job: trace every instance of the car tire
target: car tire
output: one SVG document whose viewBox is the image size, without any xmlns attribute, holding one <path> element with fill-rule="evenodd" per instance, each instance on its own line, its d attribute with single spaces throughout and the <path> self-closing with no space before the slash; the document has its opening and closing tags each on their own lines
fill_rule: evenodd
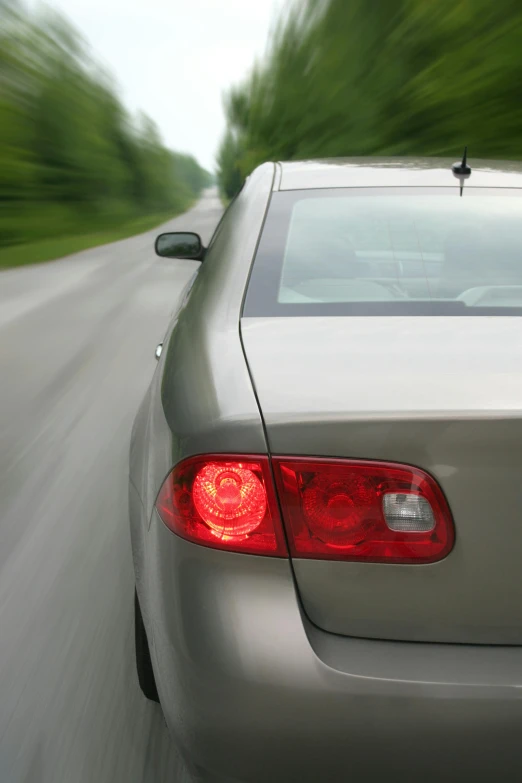
<svg viewBox="0 0 522 783">
<path fill-rule="evenodd" d="M 146 698 L 159 703 L 159 698 L 153 670 L 148 641 L 137 594 L 135 590 L 134 603 L 135 627 L 135 643 L 136 665 L 139 683 L 142 691 Z"/>
</svg>

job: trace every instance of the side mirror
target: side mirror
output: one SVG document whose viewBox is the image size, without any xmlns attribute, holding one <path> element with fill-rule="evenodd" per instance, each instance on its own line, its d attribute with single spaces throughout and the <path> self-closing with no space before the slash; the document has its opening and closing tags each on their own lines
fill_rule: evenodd
<svg viewBox="0 0 522 783">
<path fill-rule="evenodd" d="M 196 233 L 182 232 L 161 233 L 155 240 L 155 251 L 158 256 L 169 258 L 189 259 L 203 261 L 204 249 L 200 236 Z"/>
</svg>

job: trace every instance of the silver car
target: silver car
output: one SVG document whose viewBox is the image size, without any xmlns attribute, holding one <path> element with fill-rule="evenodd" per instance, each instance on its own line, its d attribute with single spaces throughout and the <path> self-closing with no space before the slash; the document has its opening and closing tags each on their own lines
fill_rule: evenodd
<svg viewBox="0 0 522 783">
<path fill-rule="evenodd" d="M 256 170 L 227 210 L 206 251 L 197 235 L 161 235 L 156 242 L 159 255 L 204 260 L 187 288 L 166 335 L 154 377 L 131 433 L 130 514 L 136 582 L 137 671 L 146 696 L 160 701 L 168 726 L 195 780 L 276 783 L 336 781 L 489 781 L 522 778 L 522 351 L 522 165 L 480 162 L 452 168 L 452 160 L 372 159 L 266 164 Z"/>
</svg>

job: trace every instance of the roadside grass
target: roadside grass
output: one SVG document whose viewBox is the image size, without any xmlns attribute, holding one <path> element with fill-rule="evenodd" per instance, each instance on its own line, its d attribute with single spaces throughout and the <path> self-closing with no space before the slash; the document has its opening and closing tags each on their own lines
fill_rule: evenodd
<svg viewBox="0 0 522 783">
<path fill-rule="evenodd" d="M 38 240 L 27 244 L 21 244 L 0 248 L 0 269 L 10 268 L 35 263 L 43 262 L 61 258 L 80 251 L 116 241 L 148 231 L 176 216 L 176 212 L 171 211 L 137 218 L 110 229 L 105 228 L 101 231 L 67 236 L 60 236 Z"/>
</svg>

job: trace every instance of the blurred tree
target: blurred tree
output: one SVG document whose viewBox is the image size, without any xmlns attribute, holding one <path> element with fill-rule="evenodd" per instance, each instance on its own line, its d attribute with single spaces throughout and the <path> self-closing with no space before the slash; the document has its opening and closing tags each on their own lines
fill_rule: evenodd
<svg viewBox="0 0 522 783">
<path fill-rule="evenodd" d="M 148 214 L 182 211 L 211 179 L 192 157 L 174 153 L 165 148 L 155 124 L 144 115 L 132 120 L 121 104 L 112 81 L 91 57 L 86 42 L 62 16 L 47 8 L 32 12 L 15 0 L 0 0 L 0 246 L 54 236 L 95 230 Z"/>
<path fill-rule="evenodd" d="M 241 145 L 234 130 L 229 129 L 221 143 L 218 153 L 217 159 L 218 169 L 218 177 L 222 194 L 225 199 L 230 199 L 239 191 L 243 179 L 240 168 L 242 157 L 242 152 Z"/>
<path fill-rule="evenodd" d="M 230 197 L 253 167 L 264 160 L 377 154 L 450 155 L 457 157 L 467 143 L 473 156 L 522 158 L 522 104 L 519 99 L 519 81 L 522 68 L 522 4 L 517 0 L 391 0 L 303 0 L 290 6 L 274 33 L 266 59 L 255 67 L 248 81 L 230 90 L 225 100 L 228 127 L 219 155 L 219 178 L 222 190 Z"/>
</svg>

